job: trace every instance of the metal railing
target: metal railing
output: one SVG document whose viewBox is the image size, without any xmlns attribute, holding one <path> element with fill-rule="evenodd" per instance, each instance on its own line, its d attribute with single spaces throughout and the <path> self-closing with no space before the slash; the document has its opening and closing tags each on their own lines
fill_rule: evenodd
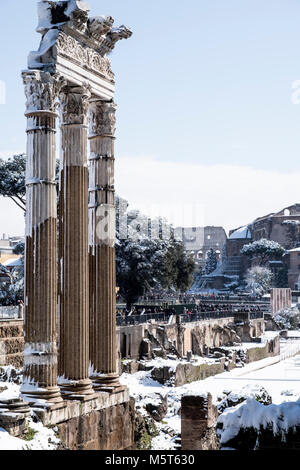
<svg viewBox="0 0 300 470">
<path fill-rule="evenodd" d="M 280 361 L 282 361 L 289 358 L 295 356 L 299 351 L 300 353 L 300 339 L 296 340 L 288 340 L 286 346 L 282 352 L 280 352 Z"/>
<path fill-rule="evenodd" d="M 19 306 L 10 306 L 2 307 L 1 305 L 0 310 L 0 320 L 9 319 L 17 319 L 18 317 Z"/>
<path fill-rule="evenodd" d="M 167 313 L 158 313 L 139 315 L 121 316 L 117 316 L 117 326 L 139 325 L 154 320 L 157 322 L 168 322 L 171 316 L 176 317 L 180 317 L 182 323 L 186 323 L 216 319 L 229 318 L 233 317 L 234 315 L 232 312 L 224 311 L 222 312 L 202 312 L 187 314 L 182 314 L 178 315 Z"/>
</svg>

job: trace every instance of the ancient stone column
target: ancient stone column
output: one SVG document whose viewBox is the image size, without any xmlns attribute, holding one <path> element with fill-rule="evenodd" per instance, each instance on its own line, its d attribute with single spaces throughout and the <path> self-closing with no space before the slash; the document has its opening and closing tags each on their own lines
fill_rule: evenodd
<svg viewBox="0 0 300 470">
<path fill-rule="evenodd" d="M 116 330 L 116 271 L 115 248 L 115 208 L 114 185 L 114 153 L 115 113 L 116 107 L 114 103 L 98 100 L 91 100 L 90 109 L 90 129 L 89 204 L 89 254 L 90 288 L 90 374 L 95 389 L 113 389 L 120 386 L 117 363 Z"/>
<path fill-rule="evenodd" d="M 60 329 L 59 382 L 62 394 L 66 395 L 70 398 L 76 398 L 94 393 L 89 376 L 89 298 L 88 275 L 88 183 L 87 150 L 88 111 L 90 94 L 89 86 L 85 85 L 81 87 L 66 87 L 60 94 L 61 116 L 61 150 L 60 199 L 60 300 Z"/>
<path fill-rule="evenodd" d="M 24 378 L 21 393 L 25 400 L 35 402 L 39 400 L 45 400 L 49 402 L 56 402 L 61 401 L 60 391 L 57 385 L 57 201 L 55 177 L 56 161 L 56 102 L 63 80 L 44 72 L 34 71 L 25 71 L 23 77 L 27 101 L 26 105 L 27 129 L 26 197 L 26 244 L 25 267 L 25 325 Z"/>
</svg>

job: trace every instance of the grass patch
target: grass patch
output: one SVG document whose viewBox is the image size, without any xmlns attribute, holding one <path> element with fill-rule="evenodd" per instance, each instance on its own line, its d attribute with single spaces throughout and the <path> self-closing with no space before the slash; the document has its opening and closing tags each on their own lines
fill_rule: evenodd
<svg viewBox="0 0 300 470">
<path fill-rule="evenodd" d="M 26 441 L 30 441 L 34 439 L 34 437 L 37 432 L 38 431 L 33 430 L 32 428 L 28 426 L 25 433 L 24 434 L 22 438 Z"/>
</svg>

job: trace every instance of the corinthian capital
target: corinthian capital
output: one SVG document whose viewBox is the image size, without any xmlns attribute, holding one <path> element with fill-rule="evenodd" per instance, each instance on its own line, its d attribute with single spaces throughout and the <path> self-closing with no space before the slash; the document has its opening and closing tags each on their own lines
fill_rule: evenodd
<svg viewBox="0 0 300 470">
<path fill-rule="evenodd" d="M 61 92 L 59 96 L 60 100 L 61 122 L 66 125 L 69 124 L 75 124 L 88 125 L 88 118 L 89 102 L 91 95 L 91 88 L 89 84 L 85 84 L 80 87 L 69 86 L 64 88 Z"/>
<path fill-rule="evenodd" d="M 116 104 L 112 101 L 108 102 L 97 100 L 91 103 L 90 106 L 89 122 L 90 128 L 90 137 L 97 136 L 114 136 L 115 131 L 116 119 Z"/>
<path fill-rule="evenodd" d="M 22 73 L 25 90 L 26 100 L 26 113 L 32 113 L 40 111 L 45 111 L 56 112 L 57 100 L 60 90 L 65 84 L 65 80 L 57 74 L 53 75 L 47 72 L 32 70 L 34 71 L 26 71 Z"/>
</svg>

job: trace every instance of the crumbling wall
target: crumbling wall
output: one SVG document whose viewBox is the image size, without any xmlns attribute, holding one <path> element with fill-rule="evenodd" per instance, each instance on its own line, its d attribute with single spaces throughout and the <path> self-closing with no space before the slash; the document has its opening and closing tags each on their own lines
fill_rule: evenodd
<svg viewBox="0 0 300 470">
<path fill-rule="evenodd" d="M 196 355 L 201 355 L 206 353 L 208 348 L 220 347 L 221 346 L 231 345 L 235 342 L 240 342 L 240 339 L 233 328 L 234 325 L 233 318 L 226 318 L 228 319 L 223 319 L 200 322 L 186 326 L 187 331 L 191 336 L 192 353 Z"/>
<path fill-rule="evenodd" d="M 11 365 L 19 369 L 23 367 L 24 334 L 23 331 L 23 320 L 22 319 L 18 320 L 0 320 L 0 366 Z"/>
<path fill-rule="evenodd" d="M 212 403 L 212 397 L 210 393 L 202 396 L 189 395 L 183 396 L 181 402 L 181 430 L 182 450 L 188 450 L 192 451 L 197 450 L 218 450 L 219 446 L 216 431 L 216 426 L 218 415 L 217 408 Z"/>
<path fill-rule="evenodd" d="M 191 362 L 186 362 L 174 363 L 174 368 L 169 365 L 156 366 L 151 371 L 152 378 L 162 384 L 175 385 L 176 387 L 199 380 L 203 380 L 209 377 L 234 369 L 241 361 L 238 353 L 231 353 L 225 358 L 224 350 L 222 355 L 222 348 L 216 348 L 215 351 L 220 353 L 219 358 L 217 361 L 210 363 L 205 363 L 199 364 Z M 245 353 L 241 350 L 244 356 L 243 362 L 248 363 L 275 356 L 279 354 L 280 350 L 280 337 L 275 337 L 274 339 L 270 339 L 263 347 L 256 347 L 248 349 Z"/>
<path fill-rule="evenodd" d="M 280 338 L 281 337 L 277 336 L 275 338 L 268 340 L 265 346 L 264 347 L 260 347 L 252 348 L 248 349 L 246 353 L 246 363 L 249 363 L 257 361 L 264 359 L 268 357 L 272 357 L 276 356 L 280 354 Z"/>
<path fill-rule="evenodd" d="M 138 360 L 145 354 L 145 345 L 143 342 L 145 338 L 151 341 L 153 350 L 160 348 L 165 351 L 183 357 L 187 356 L 188 351 L 200 356 L 207 353 L 209 348 L 214 348 L 224 346 L 229 346 L 235 343 L 246 342 L 250 342 L 264 334 L 264 319 L 245 320 L 235 324 L 233 316 L 227 318 L 210 320 L 187 323 L 181 323 L 163 324 L 154 322 L 140 325 L 118 327 L 119 343 L 119 351 L 122 358 Z"/>
<path fill-rule="evenodd" d="M 211 376 L 217 375 L 225 371 L 225 359 L 221 359 L 220 361 L 213 364 L 205 364 L 195 365 L 190 363 L 178 364 L 175 374 L 175 386 L 178 387 L 183 385 L 189 383 L 200 380 L 203 380 Z"/>
<path fill-rule="evenodd" d="M 250 342 L 254 339 L 264 335 L 265 331 L 265 326 L 264 319 L 250 319 L 252 320 L 247 320 L 235 323 L 234 327 L 238 335 L 241 339 L 242 342 Z"/>
</svg>

